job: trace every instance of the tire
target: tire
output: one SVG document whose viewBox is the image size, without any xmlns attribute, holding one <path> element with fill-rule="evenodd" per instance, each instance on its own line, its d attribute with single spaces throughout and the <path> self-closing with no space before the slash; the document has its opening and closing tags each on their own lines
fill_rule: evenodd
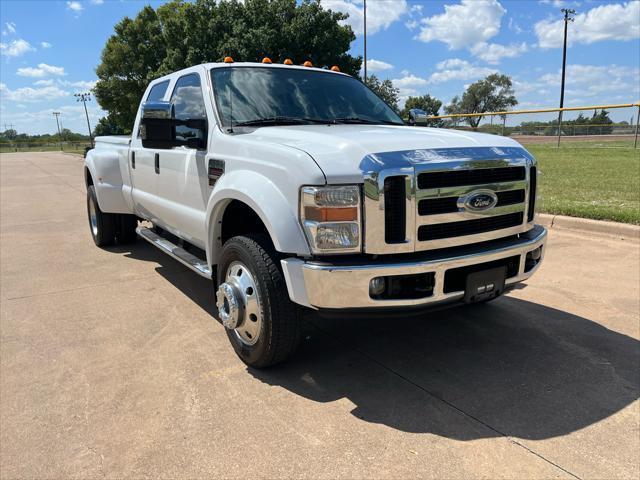
<svg viewBox="0 0 640 480">
<path fill-rule="evenodd" d="M 123 244 L 129 244 L 135 242 L 137 239 L 136 226 L 137 228 L 138 222 L 136 215 L 126 214 L 118 214 L 116 224 L 117 222 L 117 237 L 118 243 Z"/>
<path fill-rule="evenodd" d="M 243 362 L 249 366 L 257 368 L 264 368 L 284 361 L 294 353 L 300 341 L 301 308 L 290 300 L 284 278 L 279 266 L 279 256 L 266 236 L 236 236 L 226 242 L 221 251 L 218 271 L 220 276 L 220 286 L 216 295 L 221 321 L 225 315 L 226 307 L 221 292 L 225 285 L 243 285 L 247 293 L 250 289 L 253 294 L 242 299 L 246 308 L 244 322 L 251 322 L 251 315 L 259 319 L 253 323 L 243 323 L 236 329 L 225 326 L 226 333 L 236 353 Z M 250 331 L 244 331 L 244 327 L 256 329 L 257 339 L 253 336 L 246 338 Z M 256 314 L 248 314 L 253 310 Z"/>
<path fill-rule="evenodd" d="M 115 242 L 116 234 L 116 215 L 102 212 L 99 207 L 94 185 L 90 185 L 87 189 L 87 208 L 90 231 L 94 242 L 98 247 L 103 247 L 111 245 Z"/>
</svg>

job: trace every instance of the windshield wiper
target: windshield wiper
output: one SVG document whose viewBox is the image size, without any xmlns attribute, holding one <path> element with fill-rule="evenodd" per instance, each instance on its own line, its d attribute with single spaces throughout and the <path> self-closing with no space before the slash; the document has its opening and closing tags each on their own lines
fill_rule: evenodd
<svg viewBox="0 0 640 480">
<path fill-rule="evenodd" d="M 382 124 L 401 125 L 395 122 L 382 120 L 372 120 L 353 116 L 355 117 L 346 117 L 338 118 L 331 120 L 335 123 L 352 124 Z"/>
<path fill-rule="evenodd" d="M 328 124 L 330 121 L 318 119 L 296 117 L 277 116 L 273 117 L 269 117 L 241 122 L 233 124 L 236 126 L 251 126 L 274 125 L 284 125 L 307 124 L 313 124 L 317 123 L 322 124 Z"/>
</svg>

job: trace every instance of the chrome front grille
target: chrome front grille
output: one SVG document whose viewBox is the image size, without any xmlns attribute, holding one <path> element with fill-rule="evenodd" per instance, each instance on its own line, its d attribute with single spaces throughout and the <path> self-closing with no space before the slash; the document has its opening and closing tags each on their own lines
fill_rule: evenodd
<svg viewBox="0 0 640 480">
<path fill-rule="evenodd" d="M 365 223 L 364 234 L 365 252 L 373 254 L 402 253 L 451 247 L 486 241 L 526 232 L 532 228 L 536 178 L 534 160 L 523 148 L 498 148 L 441 149 L 378 154 L 366 157 L 363 166 L 371 166 L 373 170 L 365 171 L 364 202 Z M 480 192 L 488 193 L 496 205 L 485 210 L 472 210 L 465 202 L 468 196 Z"/>
</svg>

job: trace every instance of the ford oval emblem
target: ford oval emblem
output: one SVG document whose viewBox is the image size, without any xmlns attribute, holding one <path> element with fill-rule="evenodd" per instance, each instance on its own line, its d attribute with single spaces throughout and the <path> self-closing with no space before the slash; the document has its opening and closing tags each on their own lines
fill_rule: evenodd
<svg viewBox="0 0 640 480">
<path fill-rule="evenodd" d="M 479 212 L 489 210 L 496 206 L 498 200 L 497 196 L 494 192 L 486 190 L 478 191 L 472 192 L 466 196 L 461 198 L 463 204 L 463 208 L 471 212 Z"/>
</svg>

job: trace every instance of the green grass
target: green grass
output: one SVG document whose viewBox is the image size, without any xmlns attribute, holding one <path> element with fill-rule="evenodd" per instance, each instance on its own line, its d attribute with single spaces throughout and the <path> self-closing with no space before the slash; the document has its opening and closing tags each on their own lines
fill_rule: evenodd
<svg viewBox="0 0 640 480">
<path fill-rule="evenodd" d="M 524 146 L 538 159 L 541 174 L 539 180 L 538 211 L 547 213 L 614 221 L 636 224 L 640 224 L 640 150 L 617 145 L 613 142 L 607 142 L 607 148 L 582 142 L 567 143 L 559 149 L 553 145 L 543 144 L 529 144 Z"/>
</svg>

